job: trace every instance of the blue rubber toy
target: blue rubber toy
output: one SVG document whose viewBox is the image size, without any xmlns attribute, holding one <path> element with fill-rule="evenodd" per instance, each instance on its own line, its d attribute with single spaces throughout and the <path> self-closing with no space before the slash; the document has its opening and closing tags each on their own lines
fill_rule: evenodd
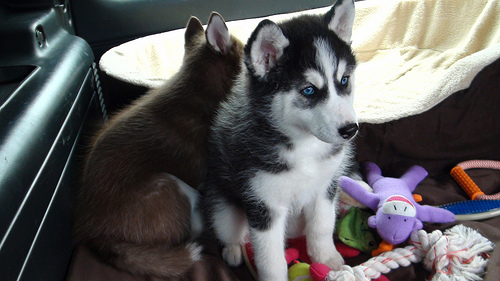
<svg viewBox="0 0 500 281">
<path fill-rule="evenodd" d="M 466 201 L 463 201 L 442 205 L 438 207 L 445 209 L 450 211 L 455 214 L 455 218 L 457 221 L 474 220 L 479 220 L 489 218 L 500 215 L 500 200 L 470 200 Z"/>
</svg>

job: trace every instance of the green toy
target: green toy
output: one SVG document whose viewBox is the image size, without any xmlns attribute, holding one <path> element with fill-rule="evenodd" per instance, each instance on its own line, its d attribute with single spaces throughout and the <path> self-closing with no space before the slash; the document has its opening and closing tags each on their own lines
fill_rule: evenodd
<svg viewBox="0 0 500 281">
<path fill-rule="evenodd" d="M 306 263 L 296 263 L 290 267 L 288 271 L 289 281 L 313 281 L 310 276 L 310 265 Z"/>
<path fill-rule="evenodd" d="M 380 242 L 377 235 L 372 231 L 374 230 L 367 225 L 367 220 L 372 215 L 355 207 L 351 207 L 344 218 L 340 220 L 337 226 L 337 232 L 339 240 L 350 247 L 354 248 L 366 253 L 370 253 L 375 250 Z"/>
</svg>

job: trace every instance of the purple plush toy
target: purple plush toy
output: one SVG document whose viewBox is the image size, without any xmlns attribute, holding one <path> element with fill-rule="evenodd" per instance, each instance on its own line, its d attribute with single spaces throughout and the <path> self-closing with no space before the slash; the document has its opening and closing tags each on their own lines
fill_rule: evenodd
<svg viewBox="0 0 500 281">
<path fill-rule="evenodd" d="M 407 171 L 401 178 L 391 178 L 382 176 L 380 168 L 374 163 L 365 163 L 367 183 L 373 188 L 373 193 L 368 191 L 353 179 L 344 176 L 339 179 L 339 183 L 346 193 L 350 195 L 359 202 L 374 210 L 376 214 L 368 219 L 368 224 L 370 227 L 377 228 L 377 231 L 384 240 L 394 245 L 399 244 L 407 240 L 412 231 L 421 229 L 423 226 L 422 222 L 431 222 L 444 223 L 453 222 L 455 218 L 454 214 L 447 210 L 426 205 L 422 206 L 415 202 L 412 194 L 416 187 L 428 174 L 426 170 L 419 166 L 414 166 Z"/>
</svg>

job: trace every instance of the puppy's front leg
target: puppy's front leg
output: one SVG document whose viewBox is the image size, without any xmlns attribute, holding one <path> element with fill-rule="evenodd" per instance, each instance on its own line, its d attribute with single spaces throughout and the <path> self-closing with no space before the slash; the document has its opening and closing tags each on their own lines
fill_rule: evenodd
<svg viewBox="0 0 500 281">
<path fill-rule="evenodd" d="M 335 226 L 335 200 L 331 200 L 323 194 L 318 194 L 316 199 L 312 203 L 305 206 L 304 213 L 306 220 L 305 235 L 306 233 L 307 249 L 308 253 L 314 262 L 322 263 L 327 265 L 334 270 L 338 270 L 345 263 L 342 257 L 338 252 L 333 242 L 333 234 Z"/>
<path fill-rule="evenodd" d="M 284 250 L 286 217 L 287 211 L 285 210 L 281 210 L 274 212 L 268 228 L 263 229 L 262 227 L 250 227 L 250 233 L 254 250 L 254 258 L 258 274 L 258 280 L 263 281 L 284 281 L 288 280 L 287 264 L 285 259 Z"/>
</svg>

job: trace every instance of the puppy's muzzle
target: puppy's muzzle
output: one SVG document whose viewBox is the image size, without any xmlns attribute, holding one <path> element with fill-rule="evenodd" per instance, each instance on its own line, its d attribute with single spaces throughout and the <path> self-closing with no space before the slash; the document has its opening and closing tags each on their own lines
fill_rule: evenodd
<svg viewBox="0 0 500 281">
<path fill-rule="evenodd" d="M 353 138 L 356 134 L 358 132 L 359 128 L 358 124 L 354 123 L 350 123 L 346 125 L 338 130 L 338 131 L 342 138 L 346 139 L 344 140 L 349 140 Z"/>
</svg>

